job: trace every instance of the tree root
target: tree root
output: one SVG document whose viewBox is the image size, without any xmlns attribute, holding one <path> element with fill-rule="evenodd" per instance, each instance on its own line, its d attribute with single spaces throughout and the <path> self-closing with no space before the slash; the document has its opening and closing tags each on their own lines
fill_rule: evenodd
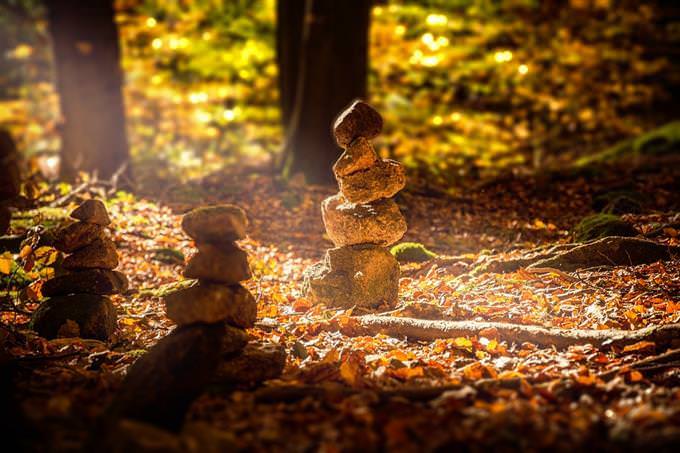
<svg viewBox="0 0 680 453">
<path fill-rule="evenodd" d="M 417 341 L 432 341 L 438 339 L 452 338 L 478 335 L 484 331 L 492 332 L 495 337 L 501 340 L 518 343 L 529 342 L 544 347 L 554 347 L 561 349 L 574 345 L 591 344 L 596 347 L 623 346 L 643 341 L 653 341 L 658 345 L 671 343 L 680 339 L 680 323 L 660 326 L 653 326 L 631 331 L 619 330 L 596 330 L 566 329 L 492 322 L 433 320 L 367 315 L 353 318 L 353 323 L 342 332 L 354 336 L 383 334 L 394 337 Z"/>
</svg>

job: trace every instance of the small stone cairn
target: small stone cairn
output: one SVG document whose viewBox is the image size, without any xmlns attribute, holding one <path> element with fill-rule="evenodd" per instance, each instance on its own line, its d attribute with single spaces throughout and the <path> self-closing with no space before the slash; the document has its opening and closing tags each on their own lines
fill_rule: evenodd
<svg viewBox="0 0 680 453">
<path fill-rule="evenodd" d="M 128 283 L 126 276 L 120 272 L 114 270 L 118 265 L 118 256 L 114 242 L 107 236 L 106 228 L 111 222 L 104 203 L 93 198 L 84 202 L 70 214 L 71 218 L 75 220 L 61 227 L 54 233 L 53 244 L 56 249 L 66 254 L 61 266 L 65 272 L 45 282 L 42 287 L 42 294 L 47 297 L 36 311 L 33 318 L 33 328 L 45 338 L 54 338 L 58 336 L 77 336 L 102 340 L 107 340 L 116 328 L 116 311 L 108 295 L 121 293 L 127 291 Z"/>
<path fill-rule="evenodd" d="M 164 297 L 167 316 L 180 327 L 201 323 L 205 324 L 224 323 L 225 329 L 222 351 L 225 357 L 241 351 L 247 344 L 248 336 L 244 329 L 252 327 L 256 319 L 257 305 L 254 296 L 239 283 L 251 278 L 247 253 L 234 242 L 245 238 L 248 222 L 245 212 L 239 207 L 232 205 L 220 205 L 195 209 L 184 216 L 182 220 L 182 230 L 195 241 L 198 251 L 189 261 L 183 273 L 185 277 L 198 280 L 191 286 L 173 292 Z"/>
<path fill-rule="evenodd" d="M 314 302 L 320 302 L 332 307 L 390 308 L 394 306 L 398 299 L 399 264 L 386 247 L 400 240 L 407 228 L 406 222 L 397 205 L 391 198 L 406 185 L 405 171 L 401 164 L 392 160 L 380 159 L 374 150 L 370 141 L 382 131 L 383 120 L 379 113 L 366 103 L 357 99 L 337 117 L 333 127 L 336 142 L 345 150 L 332 168 L 341 191 L 322 202 L 321 209 L 326 232 L 336 247 L 326 251 L 324 260 L 310 267 L 305 273 L 305 293 Z"/>
</svg>

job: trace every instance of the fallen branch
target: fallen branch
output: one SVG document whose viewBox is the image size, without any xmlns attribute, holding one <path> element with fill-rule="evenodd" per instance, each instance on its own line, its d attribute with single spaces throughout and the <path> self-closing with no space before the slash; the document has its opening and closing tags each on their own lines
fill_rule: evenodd
<svg viewBox="0 0 680 453">
<path fill-rule="evenodd" d="M 517 343 L 528 342 L 541 346 L 563 349 L 573 345 L 591 344 L 597 347 L 610 346 L 623 346 L 643 341 L 652 341 L 660 345 L 669 343 L 680 338 L 680 323 L 661 326 L 654 326 L 632 331 L 611 329 L 605 330 L 566 329 L 492 322 L 433 320 L 367 315 L 354 318 L 354 324 L 344 333 L 355 336 L 380 334 L 417 341 L 431 341 L 439 339 L 479 335 L 481 331 L 493 331 L 500 340 Z"/>
<path fill-rule="evenodd" d="M 622 372 L 629 370 L 648 371 L 657 371 L 673 367 L 680 366 L 680 349 L 673 349 L 661 354 L 645 358 L 631 363 L 622 365 L 611 370 L 606 371 L 599 374 L 598 378 L 607 381 L 613 378 Z"/>
</svg>

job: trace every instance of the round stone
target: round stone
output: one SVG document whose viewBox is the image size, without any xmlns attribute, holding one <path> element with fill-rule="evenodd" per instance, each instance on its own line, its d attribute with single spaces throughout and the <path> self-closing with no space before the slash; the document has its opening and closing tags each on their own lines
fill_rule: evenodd
<svg viewBox="0 0 680 453">
<path fill-rule="evenodd" d="M 128 281 L 125 275 L 119 272 L 105 269 L 88 269 L 58 276 L 45 282 L 42 286 L 41 290 L 42 294 L 48 297 L 71 294 L 91 294 L 104 295 L 121 293 L 126 291 L 128 287 Z"/>
<path fill-rule="evenodd" d="M 381 132 L 383 125 L 383 120 L 380 114 L 371 106 L 367 103 L 361 100 L 355 100 L 336 118 L 333 128 L 337 144 L 344 148 L 350 145 L 356 138 L 361 137 L 368 139 L 374 138 Z"/>
<path fill-rule="evenodd" d="M 387 198 L 391 197 L 404 188 L 406 181 L 405 171 L 403 166 L 398 161 L 384 159 L 368 169 L 352 173 L 346 176 L 337 178 L 340 190 L 345 198 L 352 203 L 367 203 L 382 198 Z"/>
<path fill-rule="evenodd" d="M 245 238 L 248 224 L 248 221 L 244 210 L 237 206 L 229 204 L 215 206 L 205 207 L 195 209 L 184 215 L 182 219 L 182 228 L 184 232 L 197 242 L 222 242 L 233 241 Z"/>
<path fill-rule="evenodd" d="M 101 200 L 91 199 L 84 202 L 69 215 L 75 219 L 85 222 L 105 226 L 111 223 L 106 207 Z"/>
<path fill-rule="evenodd" d="M 197 244 L 199 251 L 189 261 L 184 271 L 184 277 L 229 284 L 236 284 L 240 282 L 251 278 L 251 274 L 248 261 L 247 253 L 235 244 L 231 243 L 219 246 L 215 244 L 205 243 Z"/>
<path fill-rule="evenodd" d="M 116 328 L 116 312 L 111 300 L 103 296 L 87 294 L 72 295 L 55 297 L 44 300 L 33 314 L 31 325 L 33 329 L 45 338 L 51 339 L 61 336 L 78 336 L 82 338 L 95 339 L 107 341 Z"/>
<path fill-rule="evenodd" d="M 257 304 L 251 293 L 240 285 L 231 286 L 201 282 L 190 287 L 181 289 L 165 296 L 166 314 L 170 319 L 180 326 L 198 323 L 214 323 L 223 321 L 233 326 L 244 328 L 249 328 L 253 326 L 257 315 Z"/>
<path fill-rule="evenodd" d="M 72 270 L 98 268 L 105 269 L 114 269 L 118 264 L 118 255 L 115 248 L 115 244 L 108 238 L 98 239 L 89 245 L 79 249 L 74 253 L 65 258 L 62 265 L 64 269 Z"/>
<path fill-rule="evenodd" d="M 57 229 L 54 235 L 54 247 L 58 250 L 67 253 L 71 253 L 92 243 L 99 239 L 104 238 L 104 230 L 102 226 L 93 223 L 77 222 L 72 222 Z"/>
<path fill-rule="evenodd" d="M 407 229 L 406 222 L 397 205 L 392 199 L 383 199 L 364 204 L 353 204 L 344 199 L 341 194 L 337 194 L 322 201 L 322 215 L 327 234 L 336 247 L 343 246 L 370 243 L 386 246 L 394 243 L 402 238 Z"/>
</svg>

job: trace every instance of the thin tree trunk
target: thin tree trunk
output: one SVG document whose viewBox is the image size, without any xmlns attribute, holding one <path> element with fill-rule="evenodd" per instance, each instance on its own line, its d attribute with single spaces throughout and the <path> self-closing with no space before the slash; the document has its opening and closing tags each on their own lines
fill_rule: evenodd
<svg viewBox="0 0 680 453">
<path fill-rule="evenodd" d="M 61 173 L 64 178 L 72 180 L 78 171 L 96 172 L 100 178 L 108 179 L 129 160 L 128 142 L 125 127 L 124 109 L 121 88 L 123 79 L 119 64 L 120 52 L 117 27 L 114 21 L 114 8 L 111 0 L 47 0 L 48 24 L 53 43 L 57 85 L 63 122 L 62 128 Z"/>
<path fill-rule="evenodd" d="M 280 73 L 281 105 L 286 137 L 284 172 L 290 175 L 301 171 L 309 183 L 329 183 L 333 182 L 331 165 L 341 152 L 331 136 L 330 127 L 336 115 L 354 99 L 366 97 L 370 0 L 305 0 L 279 0 L 278 15 L 277 47 Z"/>
</svg>

